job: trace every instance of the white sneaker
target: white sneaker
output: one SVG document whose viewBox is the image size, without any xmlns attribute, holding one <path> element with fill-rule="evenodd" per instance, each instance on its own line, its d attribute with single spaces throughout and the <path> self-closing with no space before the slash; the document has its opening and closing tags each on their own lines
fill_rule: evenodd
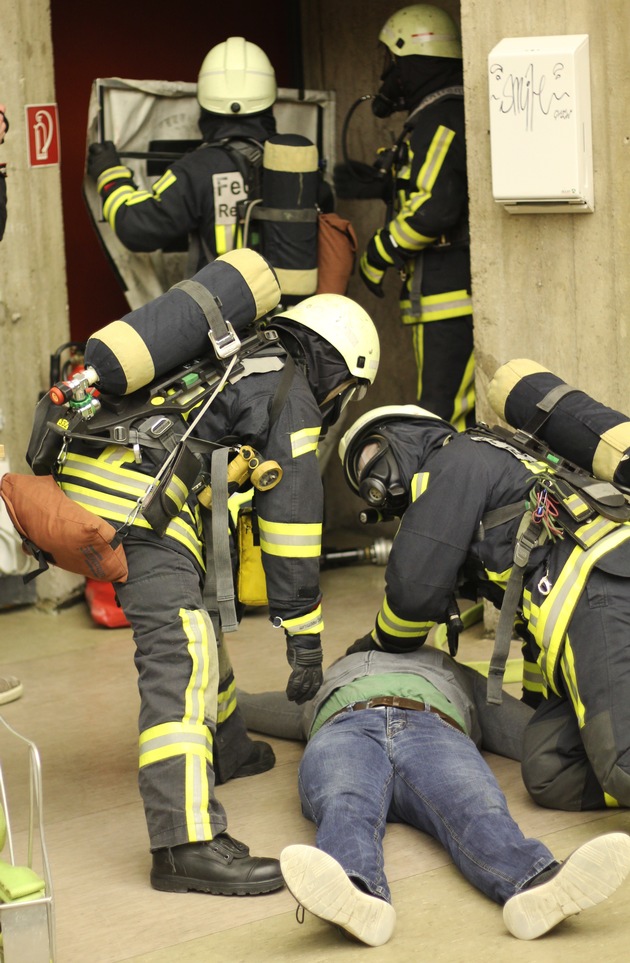
<svg viewBox="0 0 630 963">
<path fill-rule="evenodd" d="M 503 916 L 505 924 L 512 935 L 523 940 L 533 939 L 547 932 L 563 920 L 605 900 L 616 890 L 630 873 L 630 835 L 618 832 L 600 836 L 582 845 L 565 861 L 548 881 L 524 890 L 509 899 L 504 905 Z"/>
<path fill-rule="evenodd" d="M 18 699 L 23 694 L 23 686 L 19 679 L 11 676 L 0 677 L 0 704 L 5 704 Z"/>
<path fill-rule="evenodd" d="M 298 844 L 285 847 L 280 854 L 280 866 L 286 885 L 298 903 L 314 915 L 339 927 L 368 946 L 381 946 L 389 940 L 393 932 L 396 920 L 396 913 L 392 905 L 384 900 L 366 893 L 354 885 L 339 863 L 330 855 L 312 846 Z"/>
</svg>

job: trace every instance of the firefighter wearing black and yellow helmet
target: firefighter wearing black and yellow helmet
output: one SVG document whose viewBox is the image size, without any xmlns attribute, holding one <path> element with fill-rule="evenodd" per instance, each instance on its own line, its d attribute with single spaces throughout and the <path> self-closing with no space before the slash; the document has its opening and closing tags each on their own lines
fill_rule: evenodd
<svg viewBox="0 0 630 963">
<path fill-rule="evenodd" d="M 382 198 L 387 204 L 385 225 L 374 233 L 360 258 L 360 276 L 371 292 L 382 298 L 382 283 L 387 270 L 393 268 L 405 276 L 400 297 L 401 322 L 411 327 L 418 376 L 417 395 L 419 404 L 453 423 L 460 430 L 474 423 L 473 318 L 469 248 L 467 174 L 464 114 L 462 53 L 459 31 L 449 14 L 433 5 L 415 4 L 396 11 L 385 23 L 378 37 L 385 56 L 380 89 L 371 102 L 374 115 L 385 118 L 397 111 L 406 111 L 407 117 L 388 163 L 383 153 L 372 167 L 349 160 L 335 169 L 335 185 L 338 198 Z"/>
<path fill-rule="evenodd" d="M 507 614 L 507 652 L 514 627 L 524 643 L 523 699 L 536 709 L 526 729 L 523 752 L 523 777 L 531 796 L 543 807 L 574 810 L 630 805 L 630 507 L 623 495 L 597 479 L 582 489 L 583 477 L 572 470 L 562 475 L 558 456 L 541 459 L 521 450 L 517 442 L 480 426 L 463 433 L 426 410 L 413 406 L 386 406 L 363 415 L 343 436 L 339 449 L 348 483 L 376 512 L 402 517 L 387 565 L 385 597 L 372 631 L 353 645 L 354 652 L 374 647 L 403 654 L 422 646 L 435 623 L 449 624 L 455 597 L 487 599 L 501 610 L 496 639 L 502 635 L 502 621 Z M 496 642 L 489 670 L 488 702 L 500 702 L 503 662 Z"/>
<path fill-rule="evenodd" d="M 226 813 L 214 794 L 216 768 L 221 781 L 270 769 L 275 759 L 269 746 L 249 740 L 236 705 L 234 680 L 228 660 L 217 653 L 218 614 L 229 616 L 231 574 L 229 547 L 220 564 L 219 545 L 228 529 L 228 517 L 219 513 L 219 493 L 227 462 L 213 462 L 235 445 L 240 454 L 251 449 L 283 476 L 277 486 L 260 483 L 254 493 L 271 620 L 285 641 L 291 672 L 287 688 L 289 698 L 300 703 L 315 694 L 322 680 L 322 615 L 319 579 L 324 492 L 317 455 L 319 440 L 353 395 L 362 394 L 375 377 L 379 359 L 378 335 L 367 313 L 348 297 L 319 294 L 265 321 L 260 347 L 247 353 L 248 338 L 228 364 L 206 410 L 196 400 L 195 365 L 170 382 L 164 369 L 183 354 L 208 342 L 208 324 L 216 325 L 216 308 L 204 303 L 214 294 L 234 323 L 266 315 L 280 299 L 277 279 L 260 256 L 243 249 L 216 260 L 190 280 L 93 334 L 85 349 L 86 369 L 98 373 L 100 411 L 76 431 L 65 429 L 63 450 L 53 471 L 64 492 L 77 503 L 123 530 L 129 576 L 115 591 L 134 634 L 140 696 L 139 782 L 153 854 L 152 886 L 167 891 L 197 890 L 217 894 L 257 894 L 281 887 L 282 880 L 276 859 L 250 857 L 247 847 L 228 836 Z M 159 484 L 157 501 L 143 498 L 199 410 L 204 412 L 174 463 L 174 471 Z M 207 492 L 208 473 L 212 496 L 210 520 L 211 552 L 204 552 L 203 518 L 196 492 Z M 195 405 L 180 419 L 169 405 L 190 395 Z M 204 580 L 215 579 L 213 602 L 206 602 Z M 135 421 L 123 413 L 139 399 Z M 242 264 L 257 271 L 253 284 Z M 150 385 L 172 385 L 166 393 Z"/>
</svg>

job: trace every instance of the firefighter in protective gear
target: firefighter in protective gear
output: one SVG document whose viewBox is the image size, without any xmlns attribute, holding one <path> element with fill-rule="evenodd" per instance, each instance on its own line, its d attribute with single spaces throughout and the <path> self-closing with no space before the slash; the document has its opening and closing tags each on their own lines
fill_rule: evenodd
<svg viewBox="0 0 630 963">
<path fill-rule="evenodd" d="M 247 735 L 236 704 L 234 680 L 226 653 L 217 652 L 218 619 L 204 600 L 205 584 L 216 575 L 215 600 L 221 593 L 220 572 L 205 552 L 200 504 L 191 493 L 161 537 L 134 506 L 157 469 L 155 450 L 140 443 L 99 445 L 82 433 L 80 438 L 70 438 L 57 474 L 58 483 L 73 500 L 117 526 L 129 526 L 123 542 L 129 569 L 128 580 L 115 586 L 123 611 L 133 628 L 141 699 L 139 779 L 153 855 L 152 886 L 167 891 L 197 890 L 217 894 L 257 894 L 283 885 L 276 860 L 250 857 L 248 849 L 226 834 L 226 813 L 214 794 L 215 768 L 221 780 L 267 770 L 273 763 Z M 321 631 L 323 627 L 319 573 L 324 492 L 317 457 L 318 442 L 352 393 L 362 393 L 375 378 L 379 357 L 378 335 L 366 312 L 347 297 L 316 296 L 266 322 L 279 337 L 250 357 L 252 363 L 219 391 L 194 430 L 195 450 L 207 467 L 204 443 L 248 444 L 266 460 L 278 462 L 284 474 L 278 486 L 254 492 L 271 620 L 283 630 L 291 672 L 287 688 L 288 697 L 300 703 L 315 694 L 322 680 Z M 182 293 L 172 290 L 124 317 L 126 331 L 133 327 L 136 315 L 175 322 L 174 311 Z M 197 274 L 200 281 L 217 266 L 215 262 Z"/>
<path fill-rule="evenodd" d="M 115 145 L 110 141 L 89 146 L 86 172 L 95 182 L 103 203 L 103 215 L 121 242 L 132 252 L 145 252 L 172 247 L 189 235 L 191 258 L 196 259 L 191 274 L 212 259 L 239 245 L 236 237 L 237 203 L 246 200 L 248 193 L 247 177 L 250 163 L 260 164 L 265 141 L 277 132 L 272 108 L 277 94 L 275 72 L 264 50 L 241 37 L 231 37 L 210 50 L 200 68 L 197 94 L 200 106 L 199 125 L 203 140 L 202 145 L 174 162 L 154 184 L 151 191 L 138 189 L 131 170 L 121 163 Z"/>
<path fill-rule="evenodd" d="M 453 597 L 487 598 L 499 609 L 509 591 L 516 566 L 522 570 L 515 629 L 524 642 L 524 701 L 536 708 L 526 731 L 522 766 L 525 784 L 536 803 L 552 808 L 578 810 L 630 804 L 630 523 L 611 520 L 592 510 L 582 521 L 568 513 L 567 504 L 579 515 L 575 493 L 565 502 L 553 497 L 554 485 L 549 465 L 523 453 L 482 427 L 457 434 L 452 425 L 419 408 L 388 406 L 363 416 L 346 432 L 339 447 L 346 478 L 353 490 L 386 515 L 403 516 L 387 564 L 385 596 L 372 632 L 355 643 L 354 651 L 373 647 L 402 654 L 423 645 L 433 624 L 447 622 Z M 532 524 L 539 529 L 524 557 L 516 554 Z"/>
<path fill-rule="evenodd" d="M 388 19 L 378 36 L 386 58 L 380 88 L 371 105 L 376 117 L 386 117 L 396 111 L 406 111 L 407 117 L 393 153 L 393 162 L 385 177 L 378 161 L 370 173 L 350 162 L 336 166 L 334 178 L 338 198 L 382 197 L 387 204 L 385 225 L 372 235 L 360 259 L 360 276 L 370 291 L 383 298 L 382 284 L 386 270 L 394 267 L 404 278 L 400 299 L 401 322 L 411 325 L 415 359 L 418 373 L 417 396 L 419 403 L 462 429 L 474 423 L 473 326 L 468 219 L 468 200 L 461 41 L 456 25 L 446 12 L 427 4 L 415 4 L 399 10 Z"/>
<path fill-rule="evenodd" d="M 178 159 L 154 184 L 151 192 L 138 189 L 131 170 L 121 163 L 113 142 L 89 145 L 87 173 L 95 182 L 103 203 L 103 214 L 121 242 L 131 251 L 140 252 L 168 248 L 189 235 L 194 239 L 193 248 L 198 247 L 196 268 L 235 247 L 236 203 L 247 198 L 247 186 L 233 155 L 220 145 L 229 143 L 259 163 L 265 141 L 277 131 L 272 109 L 277 93 L 274 70 L 265 53 L 256 45 L 240 37 L 231 37 L 210 50 L 201 66 L 198 79 L 199 125 L 203 140 L 202 146 Z"/>
</svg>

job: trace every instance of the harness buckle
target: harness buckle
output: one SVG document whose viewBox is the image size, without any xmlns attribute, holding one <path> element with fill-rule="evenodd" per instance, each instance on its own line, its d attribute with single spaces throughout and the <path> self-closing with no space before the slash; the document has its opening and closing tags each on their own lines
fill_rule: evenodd
<svg viewBox="0 0 630 963">
<path fill-rule="evenodd" d="M 227 332 L 217 337 L 211 328 L 209 327 L 208 336 L 212 344 L 217 357 L 221 359 L 229 358 L 237 352 L 241 346 L 241 340 L 237 335 L 230 321 L 224 318 L 224 322 Z"/>
</svg>

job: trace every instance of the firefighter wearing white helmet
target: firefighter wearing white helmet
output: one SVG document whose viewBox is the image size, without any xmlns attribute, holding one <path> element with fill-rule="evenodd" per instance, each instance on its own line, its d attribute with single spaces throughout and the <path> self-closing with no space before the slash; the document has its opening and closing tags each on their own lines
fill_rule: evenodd
<svg viewBox="0 0 630 963">
<path fill-rule="evenodd" d="M 451 421 L 459 431 L 474 423 L 473 324 L 469 247 L 467 174 L 464 115 L 462 50 L 459 30 L 448 13 L 430 4 L 415 4 L 400 9 L 387 19 L 379 35 L 384 58 L 381 86 L 371 101 L 374 114 L 382 118 L 403 110 L 407 115 L 399 137 L 386 165 L 380 158 L 371 166 L 348 160 L 335 168 L 334 180 L 338 198 L 382 198 L 386 204 L 384 225 L 374 232 L 360 258 L 359 275 L 370 291 L 382 298 L 385 273 L 393 267 L 405 277 L 400 295 L 400 321 L 411 326 L 417 377 L 416 397 L 420 405 Z"/>
<path fill-rule="evenodd" d="M 131 169 L 121 163 L 115 144 L 109 141 L 89 145 L 86 174 L 94 180 L 103 204 L 103 216 L 122 244 L 133 252 L 180 249 L 182 238 L 188 238 L 191 273 L 233 248 L 254 245 L 244 242 L 240 204 L 261 198 L 262 168 L 266 142 L 284 151 L 282 171 L 291 172 L 292 154 L 308 152 L 312 170 L 307 195 L 324 210 L 331 208 L 331 191 L 319 175 L 317 148 L 307 139 L 295 134 L 278 134 L 273 110 L 277 92 L 275 71 L 263 49 L 242 37 L 232 37 L 210 49 L 199 70 L 197 93 L 200 109 L 199 124 L 202 140 L 200 147 L 188 152 L 169 166 L 149 190 L 137 188 Z M 274 204 L 281 209 L 294 207 L 289 199 Z M 317 290 L 316 271 L 311 272 L 315 282 L 303 296 Z M 317 257 L 309 250 L 309 262 Z"/>
<path fill-rule="evenodd" d="M 260 276 L 261 257 L 243 249 L 205 267 L 183 287 L 179 285 L 96 334 L 85 360 L 95 372 L 109 364 L 109 393 L 99 389 L 100 410 L 64 435 L 65 447 L 54 467 L 56 480 L 71 499 L 121 530 L 130 576 L 115 591 L 134 634 L 140 698 L 139 782 L 153 857 L 151 883 L 158 890 L 177 892 L 195 890 L 220 895 L 255 895 L 283 886 L 277 860 L 249 856 L 249 850 L 226 834 L 227 816 L 214 791 L 215 783 L 271 769 L 276 758 L 268 743 L 250 740 L 236 702 L 235 681 L 221 631 L 236 628 L 243 607 L 233 598 L 227 508 L 222 516 L 219 495 L 232 462 L 249 450 L 260 467 L 266 462 L 282 469 L 278 484 L 253 487 L 252 508 L 264 569 L 269 614 L 291 666 L 286 695 L 299 704 L 311 698 L 321 685 L 323 620 L 319 574 L 323 518 L 323 486 L 318 456 L 319 439 L 338 416 L 344 399 L 374 382 L 379 362 L 378 335 L 367 313 L 348 297 L 318 295 L 257 327 L 263 287 L 267 312 L 280 298 Z M 223 369 L 225 383 L 218 381 L 216 357 L 207 357 L 210 374 L 195 382 L 196 363 L 169 373 L 149 333 L 168 330 L 175 344 L 201 350 L 195 335 L 199 317 L 216 334 L 216 300 L 208 311 L 209 298 L 219 291 L 242 341 Z M 138 348 L 141 362 L 147 355 L 158 377 L 126 395 L 121 370 L 137 369 Z M 37 419 L 31 451 L 41 452 L 49 418 Z M 253 473 L 236 481 L 238 487 L 256 485 Z M 201 498 L 210 483 L 212 512 Z M 59 422 L 68 427 L 69 412 L 57 409 Z M 119 348 L 126 338 L 130 351 Z M 173 471 L 161 474 L 167 462 Z"/>
<path fill-rule="evenodd" d="M 370 508 L 378 510 L 379 517 L 384 520 L 402 515 L 408 504 L 413 485 L 407 486 L 401 481 L 401 470 L 396 459 L 395 448 L 392 444 L 392 434 L 397 435 L 397 424 L 417 426 L 421 431 L 427 427 L 437 429 L 436 436 L 440 444 L 456 429 L 433 413 L 416 405 L 391 405 L 378 407 L 361 415 L 341 438 L 338 449 L 346 479 L 351 488 L 364 499 Z"/>
<path fill-rule="evenodd" d="M 271 319 L 271 326 L 285 332 L 284 337 L 299 344 L 297 354 L 308 368 L 313 340 L 307 333 L 311 332 L 326 342 L 328 346 L 323 353 L 318 351 L 317 363 L 322 371 L 339 369 L 341 363 L 346 369 L 349 376 L 330 387 L 330 377 L 316 396 L 322 412 L 324 429 L 335 422 L 351 399 L 362 400 L 369 385 L 374 382 L 380 359 L 380 344 L 375 325 L 365 310 L 355 301 L 345 296 L 336 294 L 321 294 L 307 298 Z"/>
<path fill-rule="evenodd" d="M 503 673 L 515 630 L 523 645 L 523 701 L 535 710 L 523 734 L 522 779 L 535 802 L 545 807 L 577 811 L 630 805 L 630 510 L 620 491 L 614 499 L 610 484 L 584 473 L 541 444 L 528 444 L 522 433 L 481 425 L 461 433 L 440 418 L 395 405 L 364 414 L 346 433 L 339 448 L 349 486 L 373 509 L 401 518 L 387 563 L 384 598 L 371 631 L 352 645 L 351 652 L 373 649 L 409 654 L 424 645 L 434 624 L 457 620 L 456 598 L 483 599 L 501 610 L 486 685 L 488 712 L 502 700 Z"/>
<path fill-rule="evenodd" d="M 244 116 L 264 111 L 275 103 L 277 92 L 275 71 L 265 52 L 259 46 L 240 37 L 232 37 L 210 49 L 200 68 L 197 87 L 197 98 L 202 108 L 215 114 L 237 114 Z"/>
</svg>

